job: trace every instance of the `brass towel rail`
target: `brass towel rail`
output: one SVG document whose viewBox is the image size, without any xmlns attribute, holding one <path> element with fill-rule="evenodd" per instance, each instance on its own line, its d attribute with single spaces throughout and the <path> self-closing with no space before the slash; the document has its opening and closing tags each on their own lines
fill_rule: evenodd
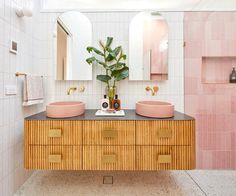
<svg viewBox="0 0 236 196">
<path fill-rule="evenodd" d="M 16 72 L 15 75 L 17 77 L 22 76 L 26 76 L 27 74 L 26 73 Z M 41 77 L 43 77 L 42 75 Z"/>
<path fill-rule="evenodd" d="M 21 76 L 25 76 L 26 74 L 27 73 L 16 72 L 15 75 L 17 77 Z"/>
</svg>

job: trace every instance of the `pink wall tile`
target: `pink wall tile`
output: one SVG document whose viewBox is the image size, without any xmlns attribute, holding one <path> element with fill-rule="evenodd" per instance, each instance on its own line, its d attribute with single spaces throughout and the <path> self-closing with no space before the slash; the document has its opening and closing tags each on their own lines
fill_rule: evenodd
<svg viewBox="0 0 236 196">
<path fill-rule="evenodd" d="M 198 79 L 196 78 L 191 77 L 190 79 L 190 77 L 186 77 L 185 80 L 185 84 L 186 94 L 197 94 L 199 90 L 198 89 Z"/>
<path fill-rule="evenodd" d="M 228 169 L 232 168 L 231 161 L 231 152 L 229 151 L 212 151 L 212 168 L 210 169 Z"/>
<path fill-rule="evenodd" d="M 198 154 L 199 152 L 199 156 L 197 158 L 197 164 L 199 169 L 211 169 L 213 164 L 212 163 L 212 152 L 210 151 L 199 151 Z"/>
<path fill-rule="evenodd" d="M 184 19 L 184 28 L 186 45 L 184 53 L 185 55 L 185 113 L 192 115 L 196 118 L 196 134 L 197 168 L 206 169 L 236 169 L 236 84 L 228 84 L 228 78 L 233 66 L 236 65 L 236 12 L 186 12 Z M 213 81 L 213 85 L 208 83 Z M 201 82 L 209 82 L 206 84 Z M 198 35 L 195 34 L 197 31 Z"/>
<path fill-rule="evenodd" d="M 197 58 L 185 58 L 185 77 L 190 77 L 199 78 L 201 75 L 201 67 L 202 63 L 201 59 Z"/>
<path fill-rule="evenodd" d="M 233 169 L 236 169 L 235 164 L 236 166 L 236 151 L 234 150 L 235 151 L 231 151 L 230 154 L 230 159 L 231 167 L 229 168 Z"/>
<path fill-rule="evenodd" d="M 202 56 L 202 49 L 204 49 L 204 45 L 201 42 L 197 41 L 187 41 L 186 39 L 185 54 L 185 58 L 199 58 L 197 57 Z"/>
</svg>

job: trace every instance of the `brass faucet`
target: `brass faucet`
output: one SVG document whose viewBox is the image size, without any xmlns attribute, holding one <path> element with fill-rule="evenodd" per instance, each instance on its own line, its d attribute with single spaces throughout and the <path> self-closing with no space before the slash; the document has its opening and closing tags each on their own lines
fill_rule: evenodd
<svg viewBox="0 0 236 196">
<path fill-rule="evenodd" d="M 70 87 L 67 91 L 67 95 L 71 95 L 71 93 L 77 90 L 77 87 Z"/>
<path fill-rule="evenodd" d="M 152 96 L 153 96 L 157 93 L 159 89 L 158 86 L 155 86 L 152 88 L 148 86 L 144 89 L 148 92 L 151 91 L 152 92 Z"/>
</svg>

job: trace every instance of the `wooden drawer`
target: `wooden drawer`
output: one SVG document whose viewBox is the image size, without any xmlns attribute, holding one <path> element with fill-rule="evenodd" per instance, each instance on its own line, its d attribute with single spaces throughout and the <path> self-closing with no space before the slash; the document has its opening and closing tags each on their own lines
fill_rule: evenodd
<svg viewBox="0 0 236 196">
<path fill-rule="evenodd" d="M 135 146 L 83 146 L 83 170 L 135 170 Z"/>
<path fill-rule="evenodd" d="M 76 145 L 82 145 L 82 121 L 75 121 L 57 120 L 41 121 L 33 120 L 31 121 L 25 121 L 25 140 L 28 144 L 39 145 L 71 145 L 75 144 Z"/>
<path fill-rule="evenodd" d="M 151 121 L 137 121 L 136 124 L 136 144 L 139 145 L 191 145 L 194 141 L 195 137 L 194 132 L 195 134 L 195 123 L 193 120 L 183 121 L 171 121 L 167 120 L 157 121 L 153 121 L 149 120 Z"/>
<path fill-rule="evenodd" d="M 83 124 L 83 144 L 88 145 L 135 145 L 135 122 L 133 121 L 84 121 Z"/>
<path fill-rule="evenodd" d="M 195 154 L 194 150 L 195 149 L 190 146 L 136 146 L 136 164 L 137 170 L 186 170 L 195 169 Z"/>
<path fill-rule="evenodd" d="M 60 170 L 81 170 L 82 168 L 82 147 L 78 146 L 73 149 L 73 146 L 33 146 L 33 145 L 28 147 L 27 151 L 25 151 L 25 168 L 30 169 L 41 169 Z"/>
</svg>

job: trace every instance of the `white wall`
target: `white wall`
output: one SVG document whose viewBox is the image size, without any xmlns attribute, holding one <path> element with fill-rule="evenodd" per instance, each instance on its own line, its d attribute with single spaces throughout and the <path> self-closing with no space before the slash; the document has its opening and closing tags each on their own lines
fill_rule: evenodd
<svg viewBox="0 0 236 196">
<path fill-rule="evenodd" d="M 119 83 L 118 87 L 122 105 L 123 108 L 135 109 L 135 101 L 146 99 L 152 99 L 169 101 L 175 104 L 176 110 L 180 111 L 184 111 L 184 104 L 183 61 L 183 12 L 163 12 L 162 14 L 167 20 L 170 28 L 169 43 L 169 80 L 160 82 L 154 82 L 130 81 L 126 80 Z M 128 52 L 129 34 L 129 24 L 132 19 L 138 12 L 107 12 L 105 13 L 101 12 L 99 13 L 83 13 L 92 21 L 93 35 L 93 46 L 99 47 L 97 42 L 101 39 L 106 39 L 107 35 L 114 37 L 114 46 L 118 45 L 122 45 L 125 53 L 129 56 Z M 96 75 L 101 72 L 101 68 L 95 68 L 93 71 L 93 81 L 51 81 L 51 85 L 56 89 L 51 89 L 54 94 L 54 100 L 81 100 L 85 102 L 88 109 L 95 108 L 99 108 L 100 104 L 100 100 L 103 96 L 105 87 L 101 82 L 96 80 Z M 56 17 L 61 13 L 41 13 L 40 33 L 43 44 L 43 51 L 52 51 L 51 43 L 53 43 L 52 38 L 52 34 Z M 66 93 L 67 89 L 73 85 L 85 85 L 85 93 L 79 93 L 77 92 L 69 96 Z M 148 85 L 155 85 L 159 86 L 160 90 L 157 95 L 152 97 L 150 94 L 145 92 L 145 87 Z M 50 70 L 54 59 L 49 58 L 48 57 L 43 63 L 47 64 Z"/>
<path fill-rule="evenodd" d="M 39 34 L 37 34 L 38 28 L 39 14 L 37 14 L 39 7 L 37 0 L 0 0 L 0 136 L 0 196 L 12 196 L 14 192 L 18 189 L 31 174 L 31 172 L 24 169 L 23 162 L 23 147 L 24 127 L 23 129 L 24 117 L 34 114 L 45 109 L 44 104 L 23 108 L 22 105 L 22 77 L 18 78 L 15 77 L 15 72 L 19 71 L 22 72 L 38 75 L 43 75 L 45 79 L 45 86 L 47 86 L 48 77 L 47 72 L 47 68 L 40 64 L 40 59 L 44 51 L 41 50 L 40 43 Z M 15 13 L 16 6 L 28 6 L 34 8 L 34 16 L 31 18 L 18 18 Z M 17 95 L 11 96 L 6 96 L 4 93 L 4 86 L 9 84 L 17 85 Z M 9 39 L 17 40 L 19 44 L 19 50 L 17 55 L 9 53 Z M 47 103 L 48 93 L 46 88 L 45 92 L 46 96 L 46 101 Z"/>
</svg>

